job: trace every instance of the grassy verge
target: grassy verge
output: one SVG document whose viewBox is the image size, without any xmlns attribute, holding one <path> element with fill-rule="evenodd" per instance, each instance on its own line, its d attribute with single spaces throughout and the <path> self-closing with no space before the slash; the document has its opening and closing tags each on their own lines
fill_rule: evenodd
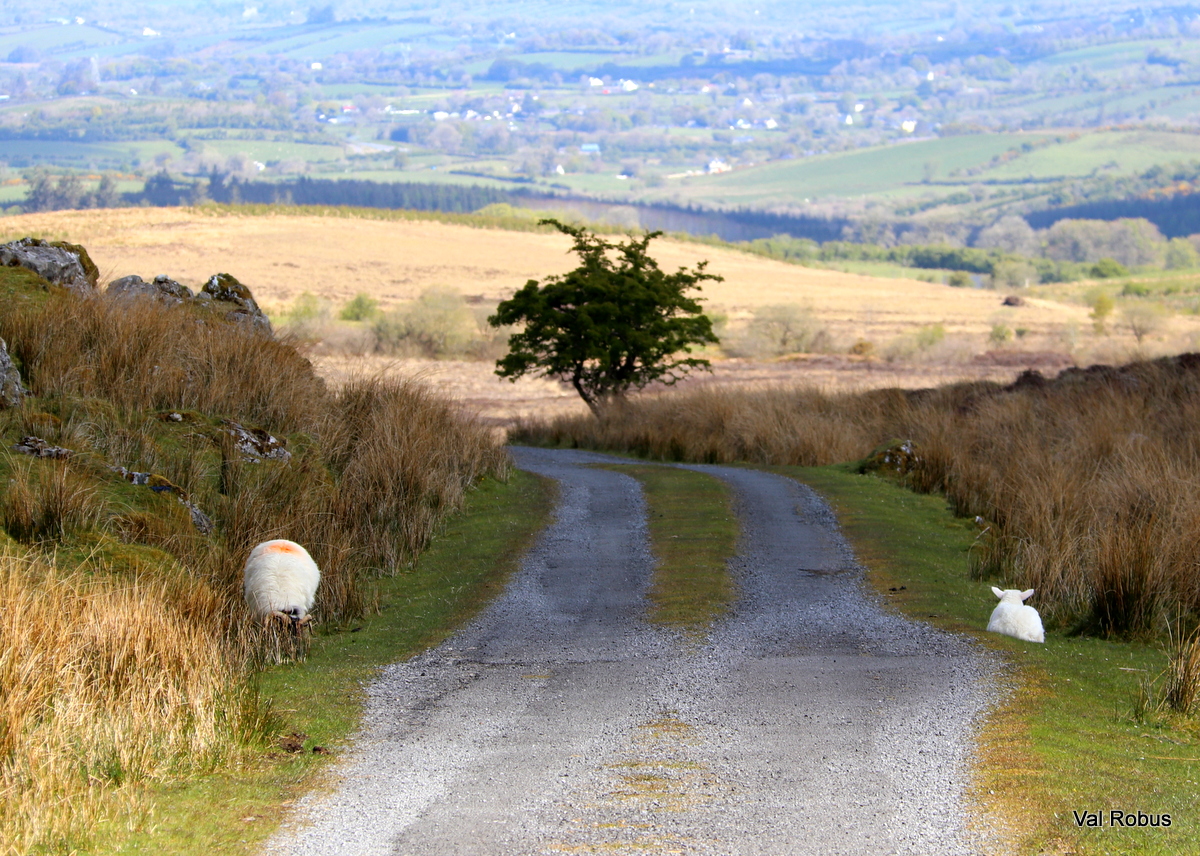
<svg viewBox="0 0 1200 856">
<path fill-rule="evenodd" d="M 616 464 L 603 467 L 633 476 L 641 482 L 648 507 L 649 527 L 652 550 L 658 560 L 649 594 L 652 621 L 681 629 L 691 634 L 700 634 L 733 603 L 736 593 L 726 564 L 735 551 L 739 532 L 728 489 L 719 479 L 702 473 L 665 466 Z"/>
<path fill-rule="evenodd" d="M 981 811 L 1006 829 L 1020 853 L 1125 854 L 1200 853 L 1200 726 L 1194 721 L 1152 712 L 1138 717 L 1134 704 L 1140 679 L 1159 675 L 1166 657 L 1152 646 L 1049 633 L 1043 646 L 983 632 L 995 600 L 987 582 L 968 578 L 968 553 L 978 532 L 972 521 L 953 517 L 942 497 L 917 494 L 882 478 L 853 474 L 846 465 L 816 468 L 766 467 L 811 485 L 830 501 L 872 584 L 895 609 L 949 630 L 971 633 L 1002 656 L 1007 667 L 999 679 L 1010 691 L 986 724 L 981 735 L 981 762 L 973 790 Z M 1170 828 L 1114 828 L 1109 825 L 1111 810 L 1171 817 Z M 1072 812 L 1103 812 L 1103 828 L 1078 827 Z"/>
<path fill-rule="evenodd" d="M 507 485 L 488 479 L 469 495 L 465 512 L 453 519 L 418 562 L 413 571 L 379 581 L 380 612 L 339 632 L 317 635 L 306 662 L 271 668 L 261 675 L 261 689 L 279 719 L 281 735 L 304 735 L 302 752 L 271 751 L 236 769 L 224 770 L 193 781 L 156 787 L 151 792 L 152 816 L 136 829 L 109 827 L 96 837 L 111 844 L 103 850 L 122 853 L 250 853 L 277 827 L 284 808 L 304 790 L 319 784 L 321 770 L 347 746 L 347 739 L 358 723 L 364 699 L 363 686 L 381 667 L 437 643 L 470 618 L 499 591 L 552 510 L 552 484 L 528 473 L 514 471 Z M 317 745 L 327 753 L 314 753 Z"/>
</svg>

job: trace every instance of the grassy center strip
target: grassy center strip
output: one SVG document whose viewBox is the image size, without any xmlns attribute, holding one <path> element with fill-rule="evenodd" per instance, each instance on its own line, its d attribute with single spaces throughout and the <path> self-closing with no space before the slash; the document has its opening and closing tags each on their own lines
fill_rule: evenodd
<svg viewBox="0 0 1200 856">
<path fill-rule="evenodd" d="M 948 630 L 971 633 L 980 642 L 1001 653 L 1009 668 L 998 678 L 1010 691 L 984 724 L 979 739 L 979 764 L 971 790 L 976 812 L 1004 830 L 1021 853 L 1128 854 L 1200 853 L 1200 727 L 1194 719 L 1137 710 L 1139 682 L 1160 675 L 1166 661 L 1162 652 L 1147 645 L 1047 632 L 1045 644 L 1032 644 L 984 631 L 996 600 L 989 587 L 999 580 L 971 580 L 967 556 L 979 532 L 973 521 L 953 517 L 943 497 L 917 494 L 883 478 L 853 474 L 847 464 L 820 468 L 762 467 L 809 484 L 829 500 L 872 585 L 900 612 Z M 1140 823 L 1139 812 L 1147 819 L 1143 826 L 1114 825 L 1114 812 L 1122 812 L 1117 821 Z"/>
<path fill-rule="evenodd" d="M 440 642 L 499 594 L 528 547 L 550 518 L 554 494 L 552 481 L 515 470 L 506 485 L 487 478 L 469 495 L 465 512 L 452 519 L 410 572 L 378 581 L 380 611 L 340 631 L 317 634 L 306 662 L 275 667 L 261 675 L 261 688 L 280 720 L 281 745 L 244 767 L 221 770 L 191 782 L 158 787 L 152 791 L 153 818 L 136 832 L 113 826 L 100 832 L 98 840 L 112 843 L 110 853 L 165 852 L 178 854 L 251 853 L 275 830 L 292 800 L 320 782 L 318 776 L 326 761 L 348 748 L 347 738 L 358 725 L 365 696 L 364 687 L 384 665 L 399 661 Z"/>
<path fill-rule="evenodd" d="M 725 612 L 736 597 L 735 587 L 726 563 L 735 553 L 739 531 L 728 488 L 721 480 L 703 473 L 666 466 L 613 464 L 600 466 L 635 477 L 642 485 L 648 508 L 651 548 L 657 560 L 649 595 L 651 603 L 650 618 L 653 622 L 682 629 L 690 633 L 703 633 L 713 621 Z"/>
</svg>

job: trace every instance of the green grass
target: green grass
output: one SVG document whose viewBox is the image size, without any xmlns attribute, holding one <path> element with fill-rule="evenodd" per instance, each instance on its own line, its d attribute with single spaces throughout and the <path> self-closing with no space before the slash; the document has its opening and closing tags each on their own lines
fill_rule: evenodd
<svg viewBox="0 0 1200 856">
<path fill-rule="evenodd" d="M 706 474 L 672 467 L 630 464 L 616 464 L 603 467 L 630 475 L 641 482 L 648 508 L 651 548 L 657 560 L 649 596 L 651 603 L 650 618 L 653 622 L 677 628 L 692 634 L 701 634 L 726 611 L 736 596 L 734 584 L 728 572 L 727 563 L 737 550 L 738 526 L 731 505 L 729 489 L 722 481 Z"/>
<path fill-rule="evenodd" d="M 272 701 L 283 735 L 296 732 L 308 735 L 300 754 L 270 751 L 239 768 L 224 770 L 195 781 L 157 786 L 151 792 L 153 816 L 133 832 L 123 828 L 101 829 L 99 839 L 107 842 L 106 853 L 251 853 L 277 827 L 287 805 L 304 791 L 319 784 L 327 760 L 348 748 L 347 739 L 358 723 L 364 700 L 363 686 L 384 666 L 439 643 L 498 593 L 532 540 L 549 518 L 553 494 L 550 482 L 516 470 L 506 485 L 488 479 L 470 495 L 466 511 L 452 520 L 411 572 L 379 581 L 380 612 L 340 632 L 317 633 L 306 662 L 275 667 L 261 675 L 261 692 Z M 312 754 L 312 746 L 329 748 L 331 755 Z"/>
<path fill-rule="evenodd" d="M 1044 646 L 983 632 L 995 601 L 989 581 L 970 580 L 967 555 L 978 531 L 972 521 L 954 518 L 941 497 L 916 494 L 881 477 L 854 475 L 848 465 L 818 468 L 770 467 L 810 485 L 829 499 L 871 582 L 892 609 L 951 631 L 969 633 L 1000 655 L 1007 665 L 998 677 L 1008 694 L 983 729 L 980 745 L 982 763 L 972 789 L 981 811 L 1007 822 L 1023 853 L 1168 854 L 1200 852 L 1200 722 L 1155 713 L 1139 724 L 1133 715 L 1133 700 L 1140 678 L 1158 676 L 1166 662 L 1163 653 L 1146 645 L 1048 633 Z M 1170 829 L 1088 829 L 1075 826 L 1073 809 L 1171 814 Z"/>
</svg>

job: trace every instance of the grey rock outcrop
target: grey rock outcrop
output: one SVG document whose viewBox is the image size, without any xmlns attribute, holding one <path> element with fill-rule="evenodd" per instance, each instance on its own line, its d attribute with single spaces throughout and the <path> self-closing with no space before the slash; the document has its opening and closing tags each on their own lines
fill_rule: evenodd
<svg viewBox="0 0 1200 856">
<path fill-rule="evenodd" d="M 21 379 L 20 373 L 9 355 L 6 342 L 0 337 L 0 409 L 19 407 L 23 401 L 25 392 Z"/>
<path fill-rule="evenodd" d="M 130 298 L 150 297 L 171 305 L 177 305 L 194 297 L 190 289 L 165 275 L 158 275 L 150 283 L 135 274 L 112 281 L 107 287 L 106 294 L 113 297 Z"/>
<path fill-rule="evenodd" d="M 224 430 L 232 439 L 235 447 L 243 456 L 243 461 L 254 462 L 263 459 L 287 462 L 291 459 L 291 453 L 285 448 L 286 440 L 279 439 L 260 428 L 247 428 L 231 420 L 223 420 Z"/>
<path fill-rule="evenodd" d="M 33 271 L 52 284 L 64 287 L 81 295 L 90 295 L 95 293 L 96 278 L 94 272 L 94 265 L 83 249 L 60 242 L 50 242 L 28 237 L 0 246 L 0 264 L 7 266 L 21 266 Z"/>
<path fill-rule="evenodd" d="M 196 299 L 216 301 L 230 305 L 231 309 L 224 316 L 228 320 L 244 324 L 272 336 L 273 332 L 269 319 L 256 303 L 249 289 L 230 274 L 220 273 L 214 275 L 207 281 Z"/>
<path fill-rule="evenodd" d="M 34 436 L 24 436 L 19 443 L 15 444 L 11 447 L 14 451 L 40 458 L 61 459 L 69 458 L 73 454 L 72 450 L 56 446 L 41 438 Z"/>
</svg>

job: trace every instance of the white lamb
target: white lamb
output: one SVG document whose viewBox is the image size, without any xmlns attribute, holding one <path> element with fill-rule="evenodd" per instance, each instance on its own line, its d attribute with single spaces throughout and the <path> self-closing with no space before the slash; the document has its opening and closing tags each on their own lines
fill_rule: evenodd
<svg viewBox="0 0 1200 856">
<path fill-rule="evenodd" d="M 1001 600 L 992 613 L 987 627 L 988 631 L 1008 635 L 1024 641 L 1044 643 L 1044 631 L 1040 616 L 1036 609 L 1023 603 L 1027 599 L 1034 594 L 1034 590 L 1002 590 L 992 586 L 992 591 Z"/>
<path fill-rule="evenodd" d="M 281 539 L 263 542 L 252 549 L 244 569 L 244 598 L 252 613 L 257 617 L 264 619 L 275 617 L 289 619 L 296 629 L 312 620 L 308 614 L 311 609 L 320 579 L 320 572 L 316 564 L 303 547 L 291 541 Z"/>
</svg>

